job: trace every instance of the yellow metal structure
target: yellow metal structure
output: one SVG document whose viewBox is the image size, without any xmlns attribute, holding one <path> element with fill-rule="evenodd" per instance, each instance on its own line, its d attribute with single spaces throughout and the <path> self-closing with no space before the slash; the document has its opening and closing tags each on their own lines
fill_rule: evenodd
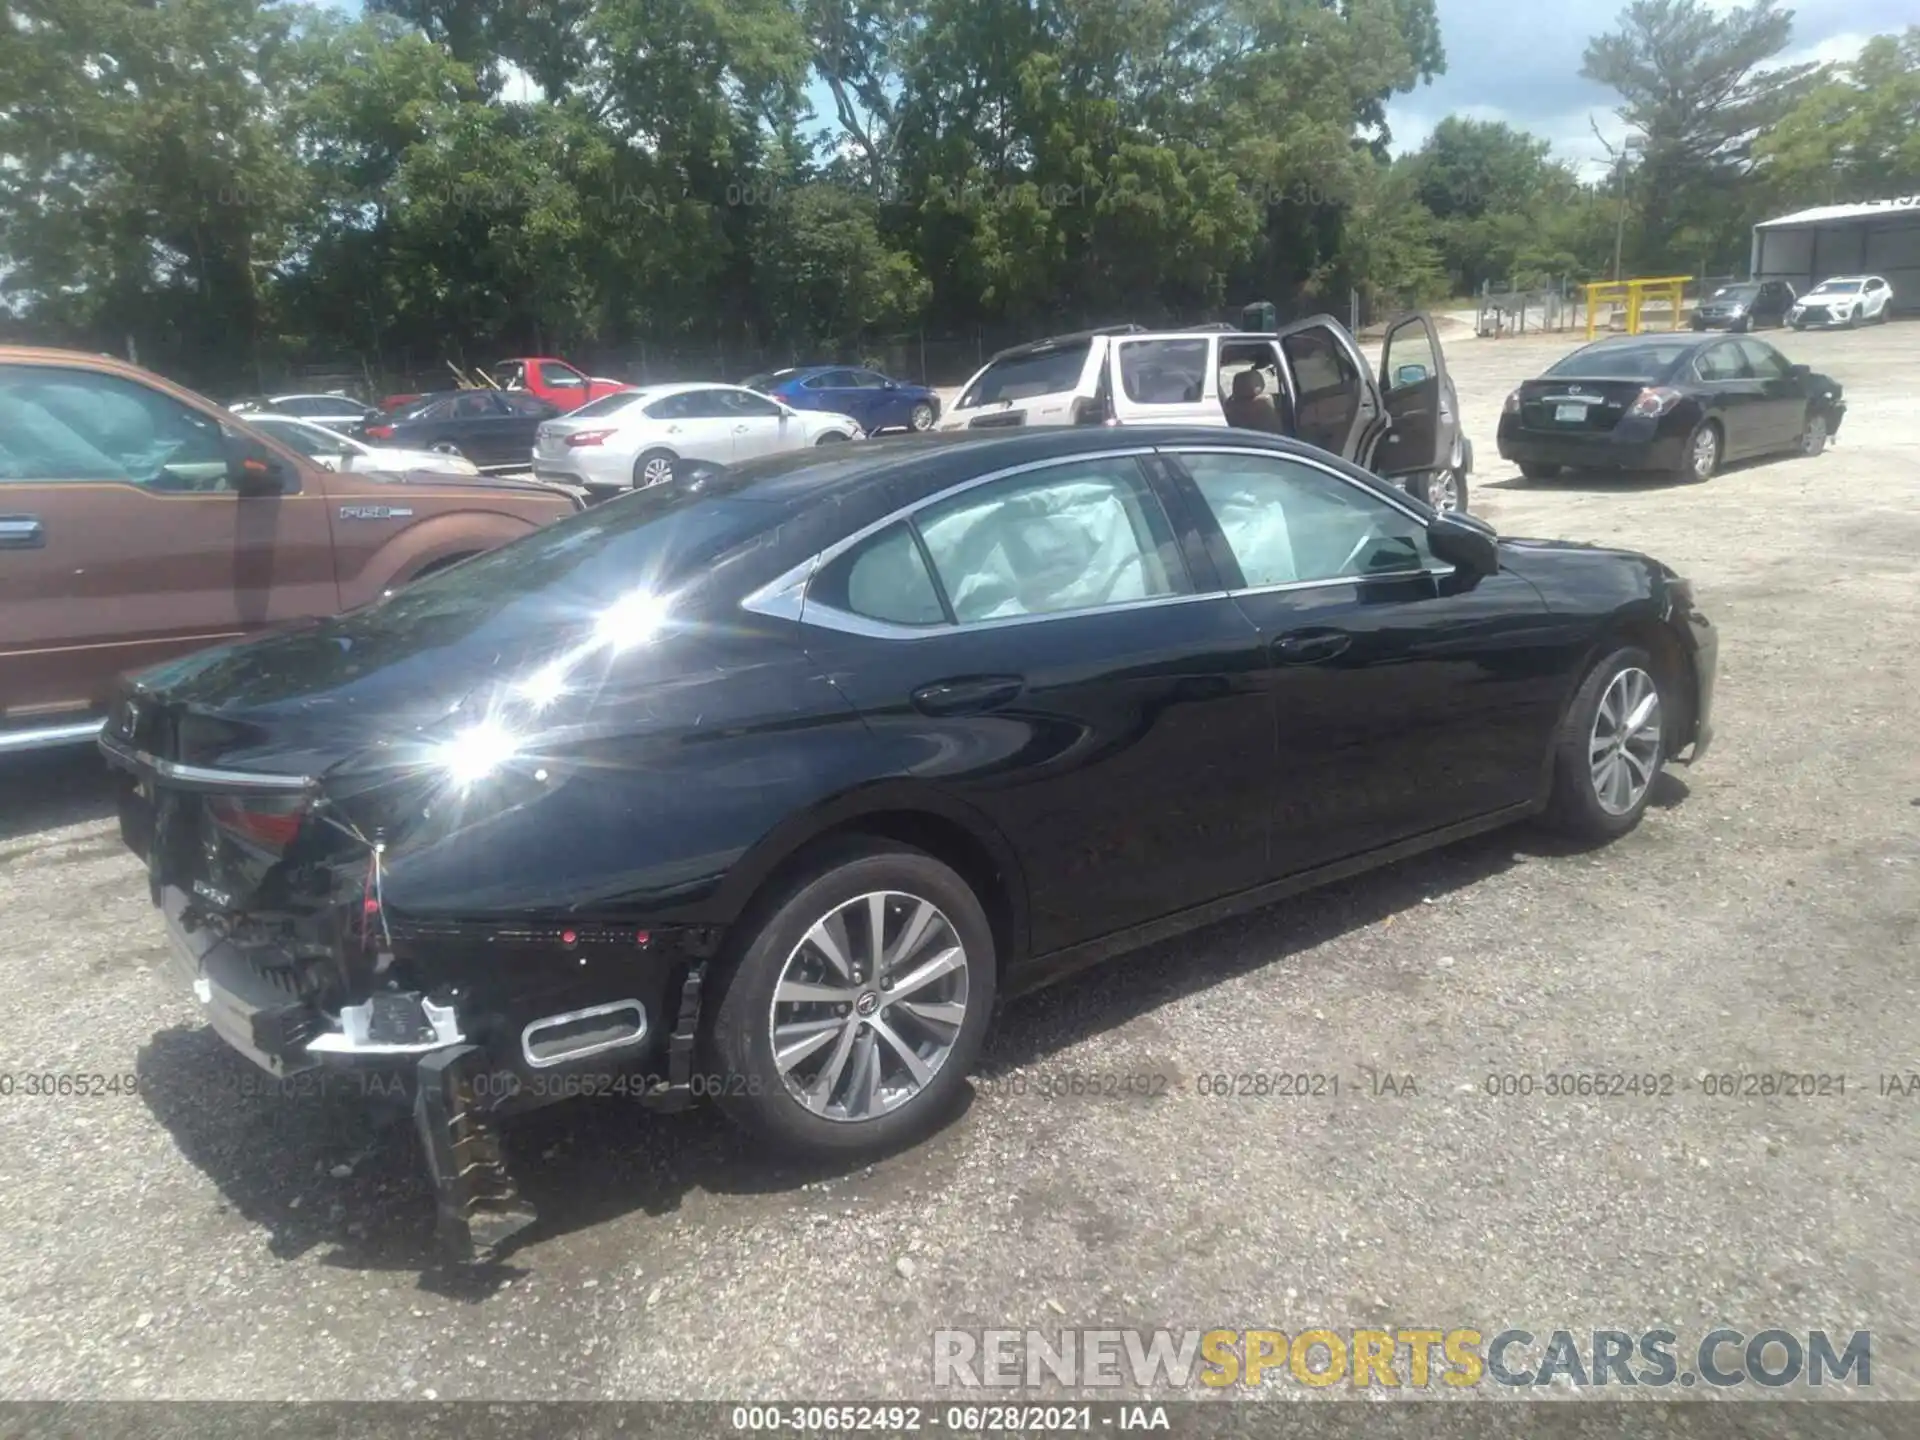
<svg viewBox="0 0 1920 1440">
<path fill-rule="evenodd" d="M 1692 277 L 1664 277 L 1592 283 L 1585 286 L 1587 317 L 1587 339 L 1592 340 L 1596 334 L 1599 306 L 1604 305 L 1625 305 L 1625 332 L 1634 335 L 1642 333 L 1642 317 L 1646 300 L 1668 300 L 1671 306 L 1672 329 L 1680 330 L 1684 290 Z"/>
</svg>

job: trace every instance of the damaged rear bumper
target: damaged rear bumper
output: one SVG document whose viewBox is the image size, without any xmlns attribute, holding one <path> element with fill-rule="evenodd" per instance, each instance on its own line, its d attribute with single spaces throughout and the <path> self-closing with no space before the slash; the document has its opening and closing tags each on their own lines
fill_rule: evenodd
<svg viewBox="0 0 1920 1440">
<path fill-rule="evenodd" d="M 435 1192 L 441 1241 L 456 1259 L 483 1258 L 538 1218 L 521 1196 L 506 1163 L 500 1125 L 507 1116 L 583 1095 L 618 1095 L 658 1111 L 685 1108 L 694 1096 L 693 1066 L 706 961 L 701 955 L 672 953 L 606 981 L 622 992 L 604 1000 L 548 986 L 517 1000 L 472 993 L 428 995 L 388 988 L 330 1012 L 300 994 L 284 969 L 197 918 L 194 901 L 174 886 L 161 893 L 174 975 L 197 997 L 206 1021 L 227 1045 L 276 1078 L 342 1067 L 382 1077 L 375 1094 L 408 1096 Z"/>
</svg>

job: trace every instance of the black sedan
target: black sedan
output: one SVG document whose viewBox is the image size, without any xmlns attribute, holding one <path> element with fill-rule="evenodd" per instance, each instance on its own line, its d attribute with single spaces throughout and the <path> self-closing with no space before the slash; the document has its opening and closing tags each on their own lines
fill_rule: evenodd
<svg viewBox="0 0 1920 1440">
<path fill-rule="evenodd" d="M 1683 480 L 1706 481 L 1726 461 L 1788 451 L 1819 455 L 1847 413 L 1840 383 L 1792 363 L 1766 342 L 1749 337 L 1704 339 L 1680 334 L 1607 338 L 1579 349 L 1508 396 L 1498 432 L 1498 452 L 1531 479 L 1547 478 L 1568 467 L 1661 472 Z"/>
<path fill-rule="evenodd" d="M 562 413 L 556 406 L 531 394 L 478 388 L 421 396 L 387 415 L 376 417 L 352 433 L 373 443 L 463 456 L 482 469 L 530 468 L 536 430 L 542 422 Z"/>
<path fill-rule="evenodd" d="M 1615 549 L 1499 538 L 1480 520 L 1439 514 L 1362 470 L 1295 441 L 1209 428 L 1058 428 L 796 453 L 635 492 L 415 584 L 360 612 L 146 672 L 118 702 L 100 743 L 124 777 L 121 824 L 214 1029 L 277 1076 L 333 1065 L 396 1068 L 407 1080 L 452 1240 L 491 1244 L 529 1219 L 500 1160 L 498 1118 L 567 1094 L 621 1094 L 664 1108 L 709 1095 L 766 1142 L 812 1154 L 871 1155 L 941 1123 L 966 1083 L 996 1002 L 1105 956 L 1480 831 L 1536 816 L 1598 841 L 1635 827 L 1663 764 L 1707 747 L 1717 641 L 1685 581 L 1652 558 Z"/>
</svg>

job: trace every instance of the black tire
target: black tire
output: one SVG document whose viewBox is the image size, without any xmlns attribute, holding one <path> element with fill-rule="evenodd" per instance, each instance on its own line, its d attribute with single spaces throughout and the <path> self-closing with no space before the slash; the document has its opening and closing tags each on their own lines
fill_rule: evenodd
<svg viewBox="0 0 1920 1440">
<path fill-rule="evenodd" d="M 1808 457 L 1816 457 L 1823 453 L 1830 438 L 1828 414 L 1823 407 L 1810 406 L 1804 420 L 1800 443 L 1801 454 Z"/>
<path fill-rule="evenodd" d="M 816 447 L 837 444 L 849 443 L 849 436 L 836 432 L 829 432 L 820 436 L 815 443 Z"/>
<path fill-rule="evenodd" d="M 457 458 L 470 459 L 459 445 L 450 441 L 439 441 L 431 444 L 428 448 L 435 452 Z"/>
<path fill-rule="evenodd" d="M 655 448 L 644 452 L 636 459 L 633 472 L 633 488 L 637 490 L 668 482 L 673 478 L 673 466 L 678 457 L 672 451 L 662 448 Z M 657 466 L 666 466 L 664 474 L 658 473 Z"/>
<path fill-rule="evenodd" d="M 1729 328 L 1733 333 L 1748 333 L 1754 328 L 1751 317 L 1743 317 L 1733 322 Z"/>
<path fill-rule="evenodd" d="M 1638 670 L 1651 678 L 1660 700 L 1661 719 L 1668 713 L 1669 683 L 1647 651 L 1637 646 L 1623 646 L 1604 657 L 1588 674 L 1572 700 L 1555 736 L 1551 797 L 1543 821 L 1557 832 L 1582 840 L 1607 841 L 1625 834 L 1638 826 L 1667 757 L 1663 734 L 1651 761 L 1651 777 L 1636 801 L 1617 814 L 1602 803 L 1594 775 L 1592 751 L 1599 708 L 1615 678 L 1629 670 Z"/>
<path fill-rule="evenodd" d="M 705 1037 L 709 1073 L 723 1081 L 713 1086 L 722 1111 L 760 1140 L 796 1155 L 849 1157 L 887 1152 L 931 1132 L 950 1117 L 986 1035 L 994 1001 L 997 961 L 991 927 L 977 895 L 950 867 L 924 852 L 880 840 L 853 839 L 833 847 L 744 918 L 728 960 L 723 963 Z M 832 1119 L 809 1109 L 790 1089 L 774 1058 L 771 1016 L 783 971 L 814 925 L 851 900 L 876 891 L 889 891 L 929 901 L 945 916 L 967 959 L 965 1013 L 945 1059 L 920 1090 L 893 1109 L 867 1120 Z"/>
<path fill-rule="evenodd" d="M 1717 422 L 1711 419 L 1703 419 L 1688 433 L 1673 477 L 1683 482 L 1704 483 L 1717 473 L 1724 457 L 1724 435 Z M 1711 434 L 1713 438 L 1711 454 L 1703 460 L 1700 448 L 1704 434 Z"/>
<path fill-rule="evenodd" d="M 1522 476 L 1529 480 L 1538 481 L 1555 478 L 1561 473 L 1563 466 L 1539 462 L 1520 462 L 1519 467 Z"/>
</svg>

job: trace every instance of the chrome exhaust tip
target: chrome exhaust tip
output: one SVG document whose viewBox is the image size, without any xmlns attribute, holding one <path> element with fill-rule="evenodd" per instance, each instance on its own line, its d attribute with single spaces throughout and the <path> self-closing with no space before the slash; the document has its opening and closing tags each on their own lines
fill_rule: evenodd
<svg viewBox="0 0 1920 1440">
<path fill-rule="evenodd" d="M 645 1007 L 636 999 L 627 999 L 536 1019 L 525 1026 L 522 1033 L 522 1054 L 531 1068 L 544 1068 L 602 1053 L 632 1047 L 643 1042 L 649 1032 Z"/>
</svg>

